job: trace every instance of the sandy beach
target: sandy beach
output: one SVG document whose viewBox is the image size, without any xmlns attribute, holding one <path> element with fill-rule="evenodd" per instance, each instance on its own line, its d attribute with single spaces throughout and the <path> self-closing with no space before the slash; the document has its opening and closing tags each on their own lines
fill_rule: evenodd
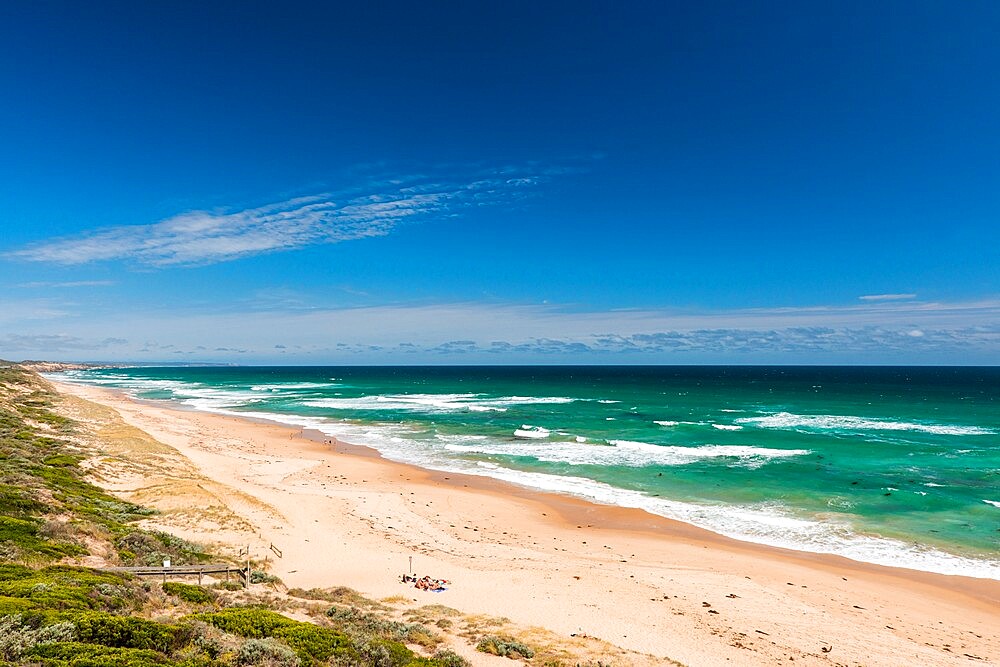
<svg viewBox="0 0 1000 667">
<path fill-rule="evenodd" d="M 150 523 L 232 555 L 245 546 L 289 587 L 348 586 L 374 598 L 402 596 L 478 614 L 507 617 L 519 625 L 544 627 L 560 636 L 587 635 L 666 664 L 707 665 L 943 665 L 998 664 L 1000 657 L 1000 582 L 862 564 L 837 557 L 788 551 L 741 542 L 639 511 L 596 505 L 568 497 L 537 492 L 483 478 L 433 472 L 385 460 L 374 451 L 290 427 L 139 402 L 107 389 L 57 383 L 67 412 L 118 436 L 91 464 L 98 483 L 129 499 L 162 510 Z M 452 581 L 446 592 L 427 593 L 399 583 L 412 561 L 413 572 Z M 99 414 L 79 398 L 117 412 L 124 425 Z"/>
</svg>

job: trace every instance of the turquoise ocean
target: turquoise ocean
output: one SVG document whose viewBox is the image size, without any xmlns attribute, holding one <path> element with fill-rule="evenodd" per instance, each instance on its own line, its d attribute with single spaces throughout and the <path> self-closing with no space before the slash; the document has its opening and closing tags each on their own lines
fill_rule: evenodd
<svg viewBox="0 0 1000 667">
<path fill-rule="evenodd" d="M 780 367 L 141 367 L 72 371 L 51 376 L 58 379 L 121 389 L 140 399 L 168 402 L 184 408 L 265 419 L 315 429 L 352 443 L 373 447 L 388 458 L 429 468 L 491 477 L 528 487 L 576 496 L 605 504 L 634 507 L 743 540 L 940 573 L 1000 579 L 1000 368 Z"/>
</svg>

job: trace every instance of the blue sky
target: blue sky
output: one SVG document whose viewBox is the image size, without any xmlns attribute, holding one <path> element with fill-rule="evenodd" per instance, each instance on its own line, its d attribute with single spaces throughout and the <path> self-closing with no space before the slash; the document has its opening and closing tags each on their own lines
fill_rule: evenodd
<svg viewBox="0 0 1000 667">
<path fill-rule="evenodd" d="M 1000 4 L 983 2 L 814 3 L 385 3 L 357 8 L 327 3 L 129 3 L 9 2 L 0 13 L 0 358 L 265 363 L 995 363 L 1000 357 L 1000 187 Z"/>
</svg>

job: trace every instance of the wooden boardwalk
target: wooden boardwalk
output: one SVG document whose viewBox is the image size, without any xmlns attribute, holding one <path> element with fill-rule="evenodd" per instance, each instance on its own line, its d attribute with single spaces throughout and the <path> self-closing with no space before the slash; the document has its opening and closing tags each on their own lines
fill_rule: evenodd
<svg viewBox="0 0 1000 667">
<path fill-rule="evenodd" d="M 245 585 L 248 583 L 248 573 L 246 568 L 237 567 L 230 564 L 202 564 L 200 565 L 179 565 L 167 567 L 157 566 L 120 567 L 99 568 L 103 571 L 114 572 L 127 572 L 140 577 L 154 577 L 161 578 L 165 581 L 170 578 L 197 576 L 200 585 L 205 574 L 225 574 L 226 581 L 230 581 L 230 577 L 234 576 Z"/>
</svg>

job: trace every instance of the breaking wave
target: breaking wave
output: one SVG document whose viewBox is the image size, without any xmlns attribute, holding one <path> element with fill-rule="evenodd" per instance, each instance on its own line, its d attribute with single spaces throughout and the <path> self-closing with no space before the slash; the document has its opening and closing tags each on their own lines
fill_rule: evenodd
<svg viewBox="0 0 1000 667">
<path fill-rule="evenodd" d="M 746 505 L 699 505 L 649 496 L 640 492 L 618 488 L 588 478 L 512 470 L 489 462 L 479 462 L 476 470 L 466 472 L 492 477 L 523 486 L 580 497 L 602 504 L 642 509 L 653 514 L 689 523 L 737 539 L 784 548 L 839 555 L 859 561 L 894 567 L 902 567 L 944 574 L 996 579 L 1000 579 L 1000 560 L 970 558 L 951 554 L 929 547 L 914 545 L 891 539 L 857 534 L 846 524 L 831 520 L 817 521 L 791 516 L 785 507 L 774 504 Z"/>
<path fill-rule="evenodd" d="M 992 554 L 978 559 L 858 532 L 848 523 L 850 506 L 823 514 L 798 513 L 779 502 L 732 504 L 675 501 L 587 478 L 599 476 L 598 467 L 702 466 L 720 475 L 729 467 L 742 477 L 747 468 L 782 474 L 799 468 L 786 465 L 809 455 L 825 453 L 820 438 L 801 450 L 803 439 L 793 435 L 786 448 L 691 443 L 684 447 L 677 443 L 714 434 L 723 442 L 735 436 L 707 428 L 743 427 L 741 439 L 757 429 L 787 429 L 806 433 L 838 431 L 847 433 L 906 432 L 961 436 L 996 434 L 999 429 L 959 424 L 852 416 L 796 414 L 792 412 L 756 413 L 715 424 L 710 410 L 699 416 L 665 403 L 647 408 L 651 416 L 630 420 L 601 404 L 610 401 L 556 396 L 529 397 L 497 394 L 518 391 L 507 388 L 494 393 L 376 393 L 384 388 L 374 388 L 370 395 L 339 396 L 339 382 L 303 382 L 309 375 L 282 383 L 257 375 L 259 384 L 232 382 L 216 386 L 196 374 L 187 381 L 147 378 L 105 371 L 100 374 L 66 373 L 52 377 L 123 389 L 132 394 L 159 399 L 170 398 L 186 407 L 240 417 L 262 419 L 316 430 L 354 444 L 376 448 L 387 458 L 438 470 L 484 475 L 532 488 L 573 495 L 604 504 L 639 508 L 654 514 L 691 523 L 734 538 L 805 551 L 836 554 L 862 561 L 941 573 L 1000 579 L 1000 561 Z M 518 406 L 574 403 L 594 405 L 590 426 L 556 418 L 546 409 L 517 411 Z M 492 434 L 441 433 L 444 413 L 487 413 L 453 421 L 476 422 L 488 416 Z M 985 488 L 975 496 L 976 516 L 993 515 L 1000 501 Z M 924 484 L 932 499 L 935 487 L 957 487 L 948 477 L 931 477 Z M 534 463 L 577 465 L 559 476 Z M 761 444 L 782 444 L 781 434 L 756 433 Z M 656 414 L 704 421 L 651 420 Z M 522 421 L 557 425 L 566 431 L 530 426 Z M 663 437 L 674 445 L 639 442 Z M 295 414 L 303 406 L 330 410 L 324 413 L 307 409 Z M 552 393 L 574 393 L 569 389 L 548 389 Z M 888 442 L 902 435 L 884 435 Z M 608 414 L 622 416 L 616 423 Z"/>
<path fill-rule="evenodd" d="M 671 446 L 623 440 L 612 440 L 604 444 L 588 444 L 576 442 L 554 442 L 536 443 L 507 442 L 486 439 L 471 444 L 446 444 L 445 449 L 458 453 L 532 458 L 538 461 L 579 465 L 623 466 L 636 467 L 663 465 L 683 465 L 716 458 L 729 464 L 758 467 L 773 459 L 779 459 L 810 454 L 809 450 L 789 450 L 762 448 L 749 446 L 707 445 L 696 447 Z"/>
<path fill-rule="evenodd" d="M 976 426 L 950 425 L 919 422 L 905 422 L 850 416 L 826 415 L 802 415 L 785 412 L 779 412 L 770 415 L 742 418 L 735 420 L 738 424 L 750 425 L 762 428 L 855 431 L 907 431 L 928 433 L 938 435 L 986 435 L 996 433 L 992 430 Z"/>
<path fill-rule="evenodd" d="M 561 404 L 574 402 L 576 399 L 564 397 L 533 397 L 515 396 L 491 398 L 484 398 L 482 394 L 466 393 L 468 394 L 408 394 L 367 396 L 352 398 L 326 398 L 303 401 L 303 405 L 311 407 L 344 410 L 407 410 L 425 412 L 456 412 L 460 411 L 479 412 L 506 412 L 509 408 L 520 405 Z"/>
</svg>

